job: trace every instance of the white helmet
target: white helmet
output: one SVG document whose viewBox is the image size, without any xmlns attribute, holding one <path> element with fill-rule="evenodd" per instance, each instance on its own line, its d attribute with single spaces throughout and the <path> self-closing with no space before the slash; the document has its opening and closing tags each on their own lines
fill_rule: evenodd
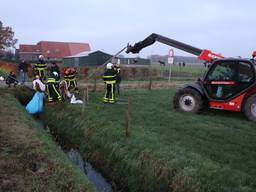
<svg viewBox="0 0 256 192">
<path fill-rule="evenodd" d="M 52 74 L 56 77 L 58 77 L 58 73 L 55 71 L 53 71 Z"/>
<path fill-rule="evenodd" d="M 39 59 L 44 59 L 44 56 L 43 55 L 39 55 Z"/>
<path fill-rule="evenodd" d="M 106 66 L 106 69 L 112 69 L 113 65 L 112 63 L 108 63 Z"/>
</svg>

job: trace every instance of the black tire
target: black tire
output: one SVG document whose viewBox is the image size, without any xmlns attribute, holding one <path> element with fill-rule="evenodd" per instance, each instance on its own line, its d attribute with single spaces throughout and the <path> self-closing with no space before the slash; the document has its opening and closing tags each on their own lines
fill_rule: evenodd
<svg viewBox="0 0 256 192">
<path fill-rule="evenodd" d="M 256 122 L 256 94 L 253 95 L 247 98 L 243 106 L 243 112 L 246 117 L 250 120 Z"/>
<path fill-rule="evenodd" d="M 174 108 L 180 111 L 195 113 L 199 113 L 203 110 L 204 106 L 204 100 L 201 94 L 196 90 L 192 88 L 186 87 L 187 88 L 180 89 L 175 95 L 173 101 Z"/>
</svg>

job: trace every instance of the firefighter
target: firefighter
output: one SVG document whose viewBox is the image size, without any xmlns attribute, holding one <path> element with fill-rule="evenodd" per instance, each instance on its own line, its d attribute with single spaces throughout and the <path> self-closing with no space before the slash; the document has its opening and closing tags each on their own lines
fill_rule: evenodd
<svg viewBox="0 0 256 192">
<path fill-rule="evenodd" d="M 51 64 L 50 69 L 50 73 L 57 72 L 58 73 L 58 77 L 59 79 L 57 80 L 60 80 L 60 71 L 59 67 L 55 61 L 54 60 Z"/>
<path fill-rule="evenodd" d="M 58 102 L 61 101 L 61 96 L 59 90 L 59 85 L 57 81 L 58 77 L 58 73 L 57 72 L 54 72 L 50 74 L 52 75 L 47 79 L 46 89 L 48 97 L 48 102 L 50 103 L 54 102 Z"/>
<path fill-rule="evenodd" d="M 69 89 L 73 89 L 77 87 L 76 74 L 76 70 L 74 68 L 70 67 L 66 69 L 64 73 L 64 78 L 67 82 L 68 83 L 68 87 Z"/>
<path fill-rule="evenodd" d="M 39 59 L 37 63 L 35 64 L 34 69 L 35 75 L 39 75 L 39 77 L 43 80 L 47 79 L 46 78 L 46 75 L 45 75 L 47 67 L 47 65 L 44 59 L 44 56 L 43 55 L 39 55 Z"/>
<path fill-rule="evenodd" d="M 116 72 L 112 63 L 108 63 L 106 66 L 106 70 L 103 76 L 104 84 L 105 82 L 106 91 L 103 100 L 104 103 L 111 103 L 111 104 L 115 103 L 115 94 L 116 78 Z"/>
<path fill-rule="evenodd" d="M 64 72 L 64 78 L 67 83 L 69 91 L 70 90 L 74 90 L 78 93 L 77 83 L 76 76 L 76 70 L 73 68 L 67 68 Z"/>
</svg>

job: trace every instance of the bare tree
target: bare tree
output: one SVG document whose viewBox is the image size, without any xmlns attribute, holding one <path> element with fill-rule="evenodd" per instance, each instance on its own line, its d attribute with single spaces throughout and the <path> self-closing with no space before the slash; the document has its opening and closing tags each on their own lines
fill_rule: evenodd
<svg viewBox="0 0 256 192">
<path fill-rule="evenodd" d="M 4 27 L 2 22 L 0 20 L 0 50 L 7 49 L 5 48 L 15 47 L 13 46 L 17 43 L 17 39 L 14 38 L 14 32 L 13 32 L 11 27 L 5 26 L 7 27 Z"/>
</svg>

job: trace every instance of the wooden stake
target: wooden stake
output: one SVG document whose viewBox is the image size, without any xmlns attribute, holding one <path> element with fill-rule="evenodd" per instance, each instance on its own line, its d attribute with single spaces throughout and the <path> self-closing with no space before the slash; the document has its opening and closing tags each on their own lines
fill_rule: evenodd
<svg viewBox="0 0 256 192">
<path fill-rule="evenodd" d="M 152 88 L 152 77 L 150 77 L 149 82 L 149 87 L 148 87 L 150 91 Z"/>
<path fill-rule="evenodd" d="M 83 114 L 85 110 L 86 98 L 86 91 L 84 89 L 83 94 L 83 99 L 82 110 L 82 114 Z"/>
<path fill-rule="evenodd" d="M 131 98 L 129 95 L 128 99 L 128 103 L 127 114 L 127 120 L 126 133 L 126 137 L 130 136 L 129 135 L 129 133 L 131 125 Z"/>
<path fill-rule="evenodd" d="M 89 100 L 89 94 L 88 87 L 86 87 L 86 104 L 88 104 Z"/>
<path fill-rule="evenodd" d="M 96 92 L 97 81 L 95 76 L 94 81 L 94 85 L 93 92 Z"/>
</svg>

